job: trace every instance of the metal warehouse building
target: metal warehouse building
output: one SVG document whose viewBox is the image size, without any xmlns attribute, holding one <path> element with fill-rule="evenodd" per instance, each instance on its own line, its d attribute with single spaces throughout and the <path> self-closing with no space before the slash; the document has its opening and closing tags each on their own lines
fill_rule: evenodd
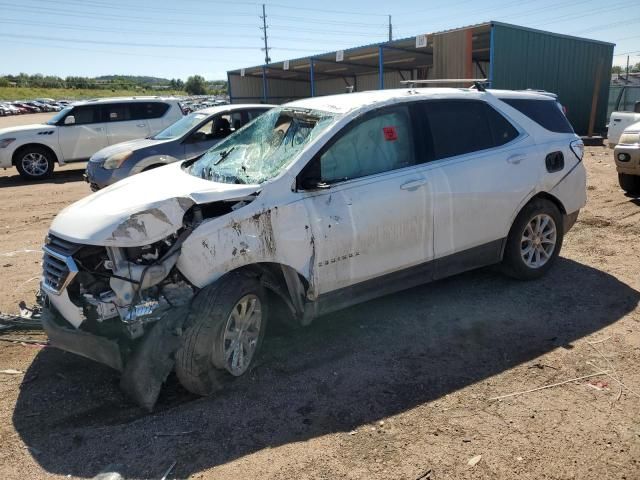
<svg viewBox="0 0 640 480">
<path fill-rule="evenodd" d="M 228 71 L 229 96 L 232 103 L 283 103 L 300 98 L 349 92 L 401 87 L 402 80 L 478 78 L 487 78 L 492 88 L 503 89 L 537 89 L 546 90 L 557 94 L 577 132 L 581 134 L 603 131 L 606 121 L 610 70 L 612 63 L 614 44 L 543 31 L 492 21 L 487 23 L 306 57 Z"/>
</svg>

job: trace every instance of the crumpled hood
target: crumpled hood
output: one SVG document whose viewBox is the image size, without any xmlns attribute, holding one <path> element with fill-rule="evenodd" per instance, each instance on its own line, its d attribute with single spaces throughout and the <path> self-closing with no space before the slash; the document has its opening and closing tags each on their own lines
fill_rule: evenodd
<svg viewBox="0 0 640 480">
<path fill-rule="evenodd" d="M 90 161 L 95 162 L 100 162 L 113 155 L 119 153 L 126 151 L 136 151 L 151 147 L 157 146 L 168 142 L 172 140 L 158 140 L 148 139 L 137 139 L 131 140 L 106 147 L 98 151 L 91 157 Z"/>
<path fill-rule="evenodd" d="M 42 124 L 31 124 L 29 125 L 24 125 L 0 129 L 0 137 L 9 137 L 14 136 L 19 138 L 21 133 L 30 134 L 35 131 L 42 131 L 55 130 L 56 126 L 52 125 Z"/>
<path fill-rule="evenodd" d="M 72 242 L 91 245 L 127 247 L 148 245 L 167 237 L 181 228 L 184 214 L 192 205 L 239 198 L 255 193 L 260 189 L 260 185 L 241 185 L 217 183 L 195 177 L 181 169 L 182 161 L 172 164 L 135 175 L 97 192 L 63 209 L 54 219 L 50 231 L 55 235 Z"/>
</svg>

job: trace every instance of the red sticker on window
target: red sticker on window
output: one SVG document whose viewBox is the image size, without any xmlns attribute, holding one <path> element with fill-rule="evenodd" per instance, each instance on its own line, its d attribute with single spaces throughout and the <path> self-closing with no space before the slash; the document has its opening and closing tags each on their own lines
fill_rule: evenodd
<svg viewBox="0 0 640 480">
<path fill-rule="evenodd" d="M 383 127 L 383 131 L 384 137 L 386 141 L 394 141 L 398 139 L 398 137 L 397 132 L 395 127 L 389 126 L 391 127 Z"/>
</svg>

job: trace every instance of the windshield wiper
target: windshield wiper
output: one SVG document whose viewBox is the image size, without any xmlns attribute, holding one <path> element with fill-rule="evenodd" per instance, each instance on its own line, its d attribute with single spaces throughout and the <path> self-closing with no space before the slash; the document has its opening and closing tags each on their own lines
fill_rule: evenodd
<svg viewBox="0 0 640 480">
<path fill-rule="evenodd" d="M 219 164 L 226 159 L 231 152 L 235 149 L 235 146 L 232 147 L 220 153 L 220 156 L 218 160 L 214 162 L 214 166 Z"/>
</svg>

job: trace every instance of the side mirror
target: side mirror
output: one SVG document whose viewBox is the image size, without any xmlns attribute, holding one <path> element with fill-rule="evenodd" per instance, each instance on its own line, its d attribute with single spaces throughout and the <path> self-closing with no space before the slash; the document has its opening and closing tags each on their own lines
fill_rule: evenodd
<svg viewBox="0 0 640 480">
<path fill-rule="evenodd" d="M 70 115 L 66 117 L 64 121 L 64 125 L 71 125 L 75 124 L 75 117 L 72 115 Z"/>
<path fill-rule="evenodd" d="M 310 191 L 327 189 L 331 188 L 331 185 L 322 181 L 321 179 L 315 178 L 307 177 L 309 178 L 303 178 L 299 183 L 299 188 L 303 190 Z"/>
</svg>

